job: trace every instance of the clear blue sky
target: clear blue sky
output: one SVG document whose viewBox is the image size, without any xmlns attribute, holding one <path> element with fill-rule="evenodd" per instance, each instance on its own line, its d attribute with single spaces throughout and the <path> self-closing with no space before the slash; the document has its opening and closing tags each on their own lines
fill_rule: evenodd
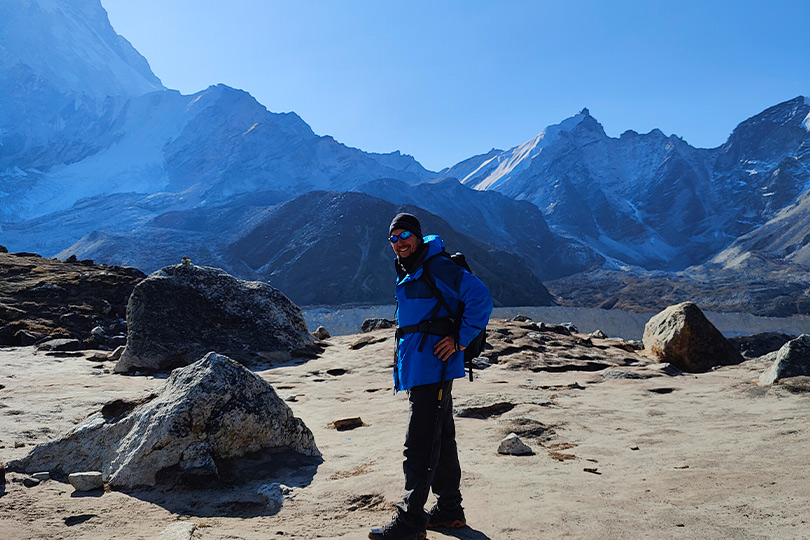
<svg viewBox="0 0 810 540">
<path fill-rule="evenodd" d="M 668 135 L 676 134 L 697 148 L 721 145 L 738 123 L 770 106 L 810 92 L 810 1 L 614 0 L 517 1 L 435 0 L 320 0 L 101 0 L 116 31 L 128 39 L 145 57 L 166 86 L 190 95 L 218 82 L 247 91 L 272 112 L 297 112 L 320 135 L 331 135 L 344 144 L 373 152 L 403 151 L 434 171 L 493 148 L 510 149 L 586 107 L 612 137 L 630 129 L 645 133 L 656 127 Z"/>
</svg>

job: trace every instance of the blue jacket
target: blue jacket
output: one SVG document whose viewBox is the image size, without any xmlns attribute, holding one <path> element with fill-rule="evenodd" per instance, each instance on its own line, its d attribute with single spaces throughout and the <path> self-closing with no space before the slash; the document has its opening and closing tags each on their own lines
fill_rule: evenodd
<svg viewBox="0 0 810 540">
<path fill-rule="evenodd" d="M 490 292 L 479 279 L 448 258 L 436 255 L 444 250 L 444 243 L 438 235 L 429 235 L 424 237 L 427 251 L 422 265 L 397 281 L 396 289 L 397 307 L 397 322 L 400 327 L 413 325 L 428 319 L 441 302 L 434 296 L 425 280 L 421 279 L 424 263 L 430 259 L 429 268 L 436 285 L 454 313 L 448 313 L 444 307 L 439 308 L 434 318 L 457 316 L 463 301 L 464 309 L 458 336 L 459 344 L 466 347 L 487 325 L 493 306 Z M 433 352 L 433 347 L 443 336 L 418 333 L 404 334 L 398 341 L 397 354 L 394 370 L 395 391 L 405 390 L 415 386 L 440 382 L 442 378 L 442 362 Z M 444 380 L 465 377 L 463 352 L 456 352 L 448 359 Z M 420 351 L 419 346 L 424 337 L 424 343 Z"/>
</svg>

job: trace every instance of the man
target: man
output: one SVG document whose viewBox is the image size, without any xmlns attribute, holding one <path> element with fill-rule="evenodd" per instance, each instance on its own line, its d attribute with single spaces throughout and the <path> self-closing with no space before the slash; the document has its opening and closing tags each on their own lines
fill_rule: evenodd
<svg viewBox="0 0 810 540">
<path fill-rule="evenodd" d="M 419 220 L 411 214 L 401 213 L 395 216 L 389 227 L 389 239 L 396 255 L 397 349 L 394 373 L 395 391 L 407 390 L 409 398 L 409 419 L 404 451 L 405 495 L 392 522 L 368 533 L 371 540 L 422 540 L 426 538 L 425 528 L 451 527 L 456 528 L 466 526 L 460 489 L 461 471 L 458 458 L 452 409 L 452 381 L 465 376 L 464 351 L 484 330 L 492 310 L 491 294 L 482 282 L 442 253 L 445 245 L 437 235 L 423 236 Z M 424 509 L 431 488 L 438 499 L 436 504 L 426 515 Z"/>
</svg>

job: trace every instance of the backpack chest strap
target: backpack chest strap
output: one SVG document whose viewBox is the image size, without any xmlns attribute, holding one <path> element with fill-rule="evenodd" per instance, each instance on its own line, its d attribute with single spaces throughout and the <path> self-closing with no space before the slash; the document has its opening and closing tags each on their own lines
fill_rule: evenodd
<svg viewBox="0 0 810 540">
<path fill-rule="evenodd" d="M 405 335 L 413 333 L 422 333 L 423 336 L 417 349 L 421 351 L 424 345 L 427 335 L 447 336 L 456 334 L 458 330 L 458 324 L 452 318 L 441 318 L 439 319 L 431 319 L 423 321 L 413 325 L 400 326 L 396 330 L 395 334 L 397 341 Z"/>
</svg>

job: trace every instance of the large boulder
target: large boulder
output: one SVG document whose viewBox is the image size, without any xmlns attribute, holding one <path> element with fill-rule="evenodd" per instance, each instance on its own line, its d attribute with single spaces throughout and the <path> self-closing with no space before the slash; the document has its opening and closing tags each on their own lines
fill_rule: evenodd
<svg viewBox="0 0 810 540">
<path fill-rule="evenodd" d="M 797 338 L 788 342 L 779 349 L 773 364 L 759 377 L 759 384 L 764 385 L 773 384 L 781 379 L 802 376 L 810 376 L 810 335 L 803 334 Z"/>
<path fill-rule="evenodd" d="M 36 447 L 22 459 L 8 463 L 9 470 L 21 472 L 49 471 L 59 478 L 81 471 L 101 471 L 104 479 L 112 488 L 125 489 L 154 485 L 159 478 L 178 478 L 184 480 L 216 479 L 220 477 L 220 464 L 227 463 L 231 468 L 233 460 L 262 451 L 288 449 L 307 456 L 320 456 L 311 432 L 276 393 L 270 384 L 235 361 L 215 353 L 211 353 L 189 366 L 174 370 L 160 393 L 142 403 L 118 401 L 110 403 L 61 438 Z"/>
<path fill-rule="evenodd" d="M 646 353 L 662 363 L 666 362 L 686 372 L 705 372 L 717 366 L 738 364 L 743 361 L 741 354 L 717 329 L 694 303 L 685 302 L 667 308 L 651 318 L 645 326 L 643 340 Z"/>
<path fill-rule="evenodd" d="M 243 281 L 218 269 L 187 264 L 166 267 L 150 275 L 135 287 L 127 307 L 128 340 L 126 348 L 114 369 L 120 373 L 139 371 L 151 372 L 165 371 L 192 363 L 208 352 L 214 351 L 246 364 L 259 359 L 289 357 L 291 352 L 313 346 L 313 341 L 300 309 L 279 291 L 266 283 Z"/>
</svg>

